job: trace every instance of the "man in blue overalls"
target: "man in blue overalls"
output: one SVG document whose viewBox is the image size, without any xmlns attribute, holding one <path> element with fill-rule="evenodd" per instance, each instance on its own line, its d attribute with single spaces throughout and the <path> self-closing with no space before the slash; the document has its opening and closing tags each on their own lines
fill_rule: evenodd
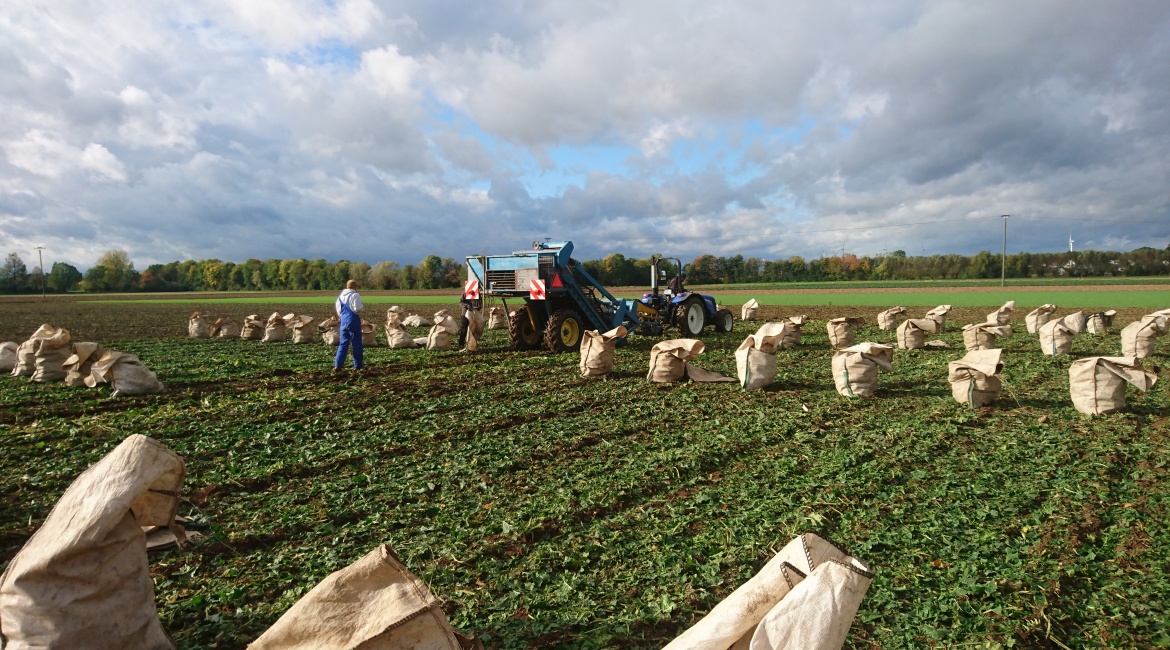
<svg viewBox="0 0 1170 650">
<path fill-rule="evenodd" d="M 340 341 L 334 364 L 334 371 L 341 371 L 351 344 L 353 348 L 353 362 L 355 370 L 361 370 L 363 366 L 363 348 L 360 313 L 364 307 L 360 296 L 357 291 L 358 283 L 354 280 L 348 280 L 346 289 L 342 291 L 335 303 L 335 309 L 340 320 Z"/>
</svg>

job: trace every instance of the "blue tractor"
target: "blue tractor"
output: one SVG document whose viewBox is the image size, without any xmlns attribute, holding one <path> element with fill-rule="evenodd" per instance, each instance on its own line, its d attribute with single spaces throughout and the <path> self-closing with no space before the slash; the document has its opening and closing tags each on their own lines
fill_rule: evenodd
<svg viewBox="0 0 1170 650">
<path fill-rule="evenodd" d="M 512 311 L 509 320 L 509 340 L 513 350 L 533 350 L 545 345 L 553 352 L 573 351 L 579 348 L 585 330 L 607 331 L 621 325 L 639 333 L 658 334 L 671 327 L 677 327 L 684 336 L 696 337 L 706 325 L 712 325 L 724 332 L 732 331 L 733 319 L 730 311 L 717 309 L 714 297 L 689 292 L 678 295 L 659 291 L 659 280 L 665 278 L 664 258 L 652 258 L 651 291 L 638 300 L 621 299 L 614 296 L 571 257 L 573 243 L 567 242 L 534 242 L 532 249 L 501 255 L 471 256 L 467 258 L 468 278 L 478 283 L 480 295 L 500 298 L 507 310 L 507 300 L 522 300 L 525 304 Z M 682 264 L 675 258 L 676 269 L 682 270 Z"/>
</svg>

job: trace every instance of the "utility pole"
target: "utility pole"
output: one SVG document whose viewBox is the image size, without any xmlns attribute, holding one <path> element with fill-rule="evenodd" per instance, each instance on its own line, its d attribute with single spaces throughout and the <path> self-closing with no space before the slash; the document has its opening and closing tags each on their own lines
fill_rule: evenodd
<svg viewBox="0 0 1170 650">
<path fill-rule="evenodd" d="M 42 300 L 45 300 L 45 270 L 43 264 L 42 252 L 44 245 L 35 247 L 38 252 L 38 263 L 40 271 L 42 294 Z"/>
<path fill-rule="evenodd" d="M 1003 245 L 1001 261 L 1001 287 L 1005 286 L 1006 272 L 1006 252 L 1007 230 L 1007 225 L 1010 214 L 1003 214 L 1001 216 L 1003 220 Z"/>
</svg>

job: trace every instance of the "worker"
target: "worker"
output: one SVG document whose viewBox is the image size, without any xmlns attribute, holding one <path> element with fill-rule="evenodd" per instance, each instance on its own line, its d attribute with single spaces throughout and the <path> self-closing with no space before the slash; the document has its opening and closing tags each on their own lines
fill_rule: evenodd
<svg viewBox="0 0 1170 650">
<path fill-rule="evenodd" d="M 340 372 L 344 365 L 351 343 L 353 350 L 353 364 L 355 370 L 361 370 L 363 366 L 363 348 L 360 313 L 364 307 L 360 296 L 357 291 L 358 287 L 357 281 L 352 279 L 347 282 L 346 287 L 340 294 L 335 303 L 335 309 L 340 320 L 340 341 L 334 364 L 334 372 Z"/>
<path fill-rule="evenodd" d="M 460 298 L 461 319 L 461 323 L 458 341 L 458 346 L 461 351 L 466 351 L 465 347 L 470 323 L 471 312 L 476 308 L 476 300 L 472 299 L 466 293 Z"/>
<path fill-rule="evenodd" d="M 679 295 L 687 292 L 686 291 L 684 284 L 687 275 L 685 271 L 681 271 L 678 275 L 670 281 L 668 287 L 674 295 Z"/>
</svg>

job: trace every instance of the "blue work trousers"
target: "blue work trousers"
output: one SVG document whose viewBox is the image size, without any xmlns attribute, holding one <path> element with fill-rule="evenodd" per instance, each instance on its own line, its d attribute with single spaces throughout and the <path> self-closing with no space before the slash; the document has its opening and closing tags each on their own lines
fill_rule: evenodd
<svg viewBox="0 0 1170 650">
<path fill-rule="evenodd" d="M 335 360 L 334 367 L 338 369 L 343 367 L 351 345 L 353 350 L 353 364 L 355 369 L 360 370 L 363 366 L 363 345 L 360 318 L 347 307 L 343 305 L 340 327 L 340 341 Z"/>
</svg>

